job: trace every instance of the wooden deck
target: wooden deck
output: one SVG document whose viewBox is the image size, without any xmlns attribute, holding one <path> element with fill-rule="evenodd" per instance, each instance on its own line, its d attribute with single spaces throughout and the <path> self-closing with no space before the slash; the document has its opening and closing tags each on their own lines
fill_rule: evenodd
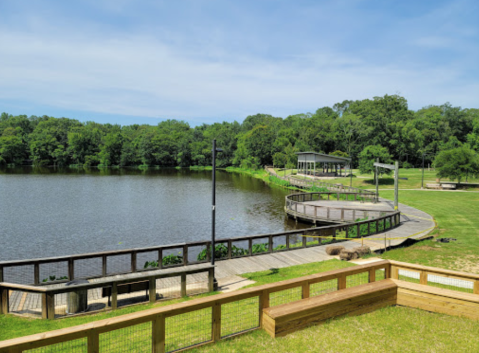
<svg viewBox="0 0 479 353">
<path fill-rule="evenodd" d="M 220 286 L 227 286 L 233 282 L 244 281 L 244 279 L 237 276 L 245 273 L 269 270 L 272 268 L 280 268 L 303 264 L 328 260 L 336 257 L 328 256 L 325 251 L 326 246 L 318 246 L 290 251 L 228 260 L 217 261 L 216 276 L 219 282 Z M 414 239 L 421 239 L 431 232 L 435 224 L 433 217 L 426 213 L 409 206 L 399 204 L 399 208 L 403 214 L 401 214 L 401 225 L 391 230 L 364 238 L 364 244 L 370 247 L 373 251 L 377 250 L 384 249 L 384 237 L 386 237 L 386 243 L 387 247 L 399 245 L 408 239 L 403 237 L 410 237 Z M 356 247 L 362 243 L 360 239 L 353 241 L 342 242 L 341 245 L 348 249 Z M 376 207 L 393 209 L 393 202 L 385 199 L 380 199 L 381 203 Z M 351 201 L 346 203 L 350 205 Z"/>
</svg>

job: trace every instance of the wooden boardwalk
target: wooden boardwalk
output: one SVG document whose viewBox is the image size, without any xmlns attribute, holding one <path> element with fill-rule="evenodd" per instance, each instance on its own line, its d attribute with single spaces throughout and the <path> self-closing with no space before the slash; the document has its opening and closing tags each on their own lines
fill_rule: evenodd
<svg viewBox="0 0 479 353">
<path fill-rule="evenodd" d="M 327 255 L 325 251 L 326 245 L 283 252 L 228 260 L 217 261 L 216 276 L 220 285 L 227 287 L 234 283 L 237 288 L 245 279 L 237 276 L 245 273 L 261 271 L 265 271 L 274 268 L 280 268 L 303 264 L 328 260 L 336 257 Z M 386 246 L 396 246 L 406 241 L 408 237 L 415 239 L 420 239 L 424 237 L 433 230 L 435 223 L 432 216 L 415 208 L 403 204 L 399 204 L 399 209 L 401 212 L 401 224 L 396 228 L 364 238 L 364 245 L 370 246 L 372 250 L 377 250 L 384 249 L 384 238 L 386 237 Z M 380 198 L 380 204 L 376 205 L 377 209 L 394 209 L 393 202 L 385 199 Z M 362 243 L 360 239 L 353 241 L 347 241 L 339 244 L 349 249 L 356 247 Z M 347 207 L 351 207 L 353 202 L 349 201 L 344 203 Z"/>
</svg>

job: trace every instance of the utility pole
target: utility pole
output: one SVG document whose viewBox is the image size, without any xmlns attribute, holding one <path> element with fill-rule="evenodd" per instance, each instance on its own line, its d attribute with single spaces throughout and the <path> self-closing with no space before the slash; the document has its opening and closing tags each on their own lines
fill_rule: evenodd
<svg viewBox="0 0 479 353">
<path fill-rule="evenodd" d="M 214 266 L 215 264 L 215 220 L 216 202 L 215 198 L 216 190 L 216 179 L 215 175 L 216 169 L 216 153 L 224 151 L 221 149 L 216 149 L 216 139 L 213 140 L 212 157 L 212 228 L 211 251 L 211 265 Z M 218 289 L 218 284 L 215 276 L 213 282 L 213 287 L 215 291 Z M 213 274 L 215 271 L 213 267 Z"/>
</svg>

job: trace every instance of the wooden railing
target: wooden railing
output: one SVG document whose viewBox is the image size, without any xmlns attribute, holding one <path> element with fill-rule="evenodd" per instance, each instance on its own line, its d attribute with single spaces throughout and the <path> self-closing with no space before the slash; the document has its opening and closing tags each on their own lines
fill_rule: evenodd
<svg viewBox="0 0 479 353">
<path fill-rule="evenodd" d="M 265 170 L 270 174 L 275 176 L 290 183 L 290 185 L 295 186 L 307 188 L 318 187 L 322 187 L 334 192 L 334 191 L 342 193 L 356 193 L 358 196 L 358 200 L 362 201 L 366 199 L 372 202 L 377 202 L 377 197 L 376 193 L 371 191 L 353 187 L 341 184 L 334 184 L 325 182 L 320 180 L 306 179 L 301 179 L 295 178 L 290 175 L 286 176 L 276 173 L 273 167 L 269 166 L 265 166 Z"/>
<path fill-rule="evenodd" d="M 67 315 L 65 306 L 68 299 L 67 294 L 74 292 L 82 292 L 89 297 L 94 293 L 88 292 L 96 289 L 101 290 L 107 287 L 112 303 L 106 306 L 106 310 L 116 310 L 118 307 L 118 287 L 130 284 L 142 284 L 149 293 L 149 302 L 154 303 L 157 299 L 157 289 L 165 294 L 172 291 L 170 288 L 157 288 L 157 280 L 175 277 L 178 277 L 178 288 L 172 289 L 178 292 L 176 297 L 183 297 L 189 294 L 187 290 L 187 276 L 191 276 L 202 273 L 206 275 L 204 279 L 204 292 L 213 292 L 214 270 L 214 266 L 208 265 L 202 265 L 195 268 L 187 267 L 183 269 L 175 269 L 168 271 L 154 271 L 144 272 L 133 276 L 129 275 L 125 276 L 114 276 L 104 280 L 70 286 L 59 285 L 45 286 L 33 286 L 0 282 L 0 314 L 6 314 L 10 312 L 18 314 L 25 313 L 31 316 L 36 315 L 44 319 L 53 319 Z M 10 303 L 13 299 L 17 302 L 23 301 L 21 309 L 10 309 Z M 40 300 L 36 300 L 27 296 L 38 295 Z M 56 303 L 56 298 L 62 299 L 62 303 Z M 59 311 L 57 304 L 62 305 Z M 24 304 L 29 301 L 33 304 Z M 137 293 L 140 290 L 132 290 Z M 160 299 L 164 299 L 162 293 Z M 88 313 L 95 311 L 90 309 Z"/>
<path fill-rule="evenodd" d="M 385 279 L 390 277 L 390 265 L 388 261 L 381 261 L 370 264 L 316 274 L 284 281 L 193 300 L 164 307 L 157 308 L 68 328 L 0 342 L 0 353 L 19 353 L 42 347 L 46 347 L 55 352 L 70 352 L 79 351 L 91 353 L 100 351 L 105 352 L 127 351 L 131 352 L 146 351 L 161 353 L 187 349 L 214 342 L 261 328 L 263 309 L 363 284 Z"/>
<path fill-rule="evenodd" d="M 322 192 L 313 192 L 309 193 L 298 193 L 289 195 L 285 197 L 285 212 L 292 217 L 304 219 L 316 222 L 324 221 L 339 222 L 355 222 L 358 218 L 363 220 L 380 218 L 384 216 L 394 216 L 399 211 L 387 210 L 382 210 L 362 208 L 352 208 L 336 206 L 328 206 L 324 204 L 306 204 L 306 202 L 317 201 L 341 200 L 344 201 L 357 201 L 359 197 L 364 197 L 364 195 L 359 195 L 356 193 Z"/>
</svg>

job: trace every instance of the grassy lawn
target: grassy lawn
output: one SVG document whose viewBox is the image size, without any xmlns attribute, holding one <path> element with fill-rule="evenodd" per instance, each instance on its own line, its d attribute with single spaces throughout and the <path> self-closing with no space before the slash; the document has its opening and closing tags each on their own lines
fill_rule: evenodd
<svg viewBox="0 0 479 353">
<path fill-rule="evenodd" d="M 191 352 L 269 352 L 281 353 L 304 352 L 402 352 L 479 352 L 479 341 L 476 337 L 479 329 L 479 322 L 463 318 L 453 317 L 409 308 L 397 307 L 389 307 L 371 313 L 353 317 L 347 317 L 331 320 L 324 325 L 312 326 L 281 338 L 273 339 L 264 331 L 260 330 L 212 345 L 192 350 Z"/>
<path fill-rule="evenodd" d="M 417 189 L 421 187 L 422 169 L 414 168 L 412 169 L 399 169 L 399 178 L 406 178 L 409 180 L 399 180 L 399 188 L 404 189 Z M 352 186 L 358 188 L 375 189 L 375 183 L 373 174 L 360 174 L 359 170 L 354 170 L 354 176 L 352 179 Z M 391 176 L 383 175 L 379 180 L 379 187 L 382 189 L 394 189 L 394 180 L 391 173 Z M 424 177 L 424 187 L 426 183 L 436 183 L 436 172 L 432 170 L 429 171 L 425 168 Z M 350 178 L 338 178 L 334 179 L 326 179 L 323 181 L 330 183 L 340 183 L 349 186 L 350 184 Z M 296 173 L 296 170 L 287 170 L 285 175 L 291 175 L 291 172 Z M 276 169 L 277 173 L 282 177 L 284 172 L 279 169 Z M 467 181 L 472 182 L 479 183 L 479 179 L 470 179 Z M 298 176 L 299 179 L 305 179 L 310 180 L 312 179 Z M 443 181 L 448 181 L 448 179 L 440 179 Z M 473 188 L 469 188 L 473 190 L 478 190 Z"/>
</svg>

